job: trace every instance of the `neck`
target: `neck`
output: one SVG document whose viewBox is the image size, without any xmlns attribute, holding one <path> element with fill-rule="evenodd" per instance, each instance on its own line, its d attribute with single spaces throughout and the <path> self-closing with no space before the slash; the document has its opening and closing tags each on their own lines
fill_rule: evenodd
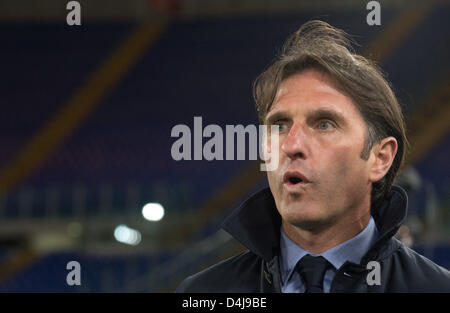
<svg viewBox="0 0 450 313">
<path fill-rule="evenodd" d="M 340 218 L 331 225 L 318 229 L 306 229 L 290 224 L 283 220 L 282 225 L 284 231 L 289 238 L 304 249 L 311 253 L 318 254 L 322 253 L 352 238 L 361 232 L 368 225 L 370 218 L 370 205 L 368 209 L 359 211 L 360 213 L 356 215 L 354 213 Z"/>
</svg>

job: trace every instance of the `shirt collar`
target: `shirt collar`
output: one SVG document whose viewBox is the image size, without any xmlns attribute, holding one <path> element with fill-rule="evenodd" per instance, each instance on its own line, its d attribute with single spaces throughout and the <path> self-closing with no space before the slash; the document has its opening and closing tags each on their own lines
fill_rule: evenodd
<svg viewBox="0 0 450 313">
<path fill-rule="evenodd" d="M 337 269 L 338 269 L 347 261 L 358 264 L 360 263 L 363 257 L 375 242 L 378 237 L 378 232 L 373 218 L 371 215 L 368 225 L 358 234 L 354 237 L 320 254 L 313 254 L 304 249 L 291 240 L 280 227 L 280 245 L 281 255 L 280 262 L 281 278 L 283 282 L 289 279 L 293 272 L 296 265 L 301 258 L 307 254 L 315 256 L 321 255 Z"/>
</svg>

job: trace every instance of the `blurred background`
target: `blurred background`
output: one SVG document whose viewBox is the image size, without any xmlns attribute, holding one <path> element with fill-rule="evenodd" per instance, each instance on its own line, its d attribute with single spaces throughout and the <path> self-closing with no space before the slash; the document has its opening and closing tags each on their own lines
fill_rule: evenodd
<svg viewBox="0 0 450 313">
<path fill-rule="evenodd" d="M 171 156 L 171 128 L 180 123 L 193 127 L 194 116 L 202 116 L 204 125 L 258 125 L 251 88 L 255 78 L 274 58 L 287 36 L 308 20 L 321 19 L 348 32 L 361 45 L 357 51 L 378 61 L 390 80 L 406 114 L 411 151 L 397 182 L 409 192 L 409 213 L 407 221 L 396 236 L 408 245 L 450 270 L 450 3 L 445 1 L 381 1 L 381 25 L 368 26 L 366 1 L 354 0 L 125 0 L 80 0 L 81 25 L 68 26 L 66 19 L 69 13 L 64 0 L 0 0 L 0 292 L 172 292 L 181 280 L 213 263 L 243 251 L 243 247 L 219 228 L 223 219 L 248 196 L 266 185 L 265 173 L 259 171 L 259 161 L 174 161 Z M 81 286 L 68 286 L 66 264 L 75 260 L 81 265 Z"/>
</svg>

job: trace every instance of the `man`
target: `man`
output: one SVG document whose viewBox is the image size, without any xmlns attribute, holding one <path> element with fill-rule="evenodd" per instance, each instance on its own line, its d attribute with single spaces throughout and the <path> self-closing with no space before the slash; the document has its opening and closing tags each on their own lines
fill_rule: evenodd
<svg viewBox="0 0 450 313">
<path fill-rule="evenodd" d="M 312 21 L 305 24 L 287 40 L 279 57 L 255 82 L 254 93 L 260 122 L 269 126 L 276 125 L 279 131 L 279 167 L 268 173 L 269 188 L 252 196 L 225 221 L 224 228 L 249 250 L 185 279 L 178 288 L 177 292 L 450 292 L 450 272 L 408 248 L 393 237 L 407 215 L 407 194 L 399 187 L 391 185 L 403 161 L 407 144 L 402 112 L 394 94 L 378 68 L 365 58 L 354 53 L 345 33 L 322 21 Z"/>
</svg>

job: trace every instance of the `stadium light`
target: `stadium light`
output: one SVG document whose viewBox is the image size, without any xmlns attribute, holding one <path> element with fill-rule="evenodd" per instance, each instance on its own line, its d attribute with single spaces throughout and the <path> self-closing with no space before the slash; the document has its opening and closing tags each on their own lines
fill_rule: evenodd
<svg viewBox="0 0 450 313">
<path fill-rule="evenodd" d="M 133 229 L 128 227 L 128 226 L 121 224 L 116 227 L 114 231 L 114 236 L 116 240 L 122 243 L 130 245 L 136 245 L 140 243 L 141 239 L 141 235 L 139 231 Z"/>
<path fill-rule="evenodd" d="M 162 205 L 158 203 L 148 203 L 143 206 L 142 210 L 142 214 L 146 220 L 153 221 L 160 221 L 164 216 L 164 209 Z"/>
</svg>

